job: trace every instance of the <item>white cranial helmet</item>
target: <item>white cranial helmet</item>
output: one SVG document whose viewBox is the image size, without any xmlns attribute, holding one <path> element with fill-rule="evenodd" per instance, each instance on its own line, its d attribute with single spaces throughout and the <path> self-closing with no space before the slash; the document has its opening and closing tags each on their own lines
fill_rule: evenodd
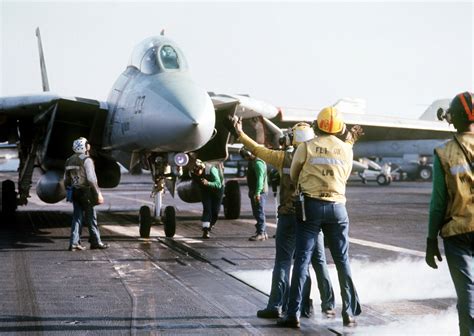
<svg viewBox="0 0 474 336">
<path fill-rule="evenodd" d="M 293 146 L 297 146 L 302 143 L 307 141 L 313 139 L 315 135 L 313 130 L 311 126 L 309 124 L 302 122 L 300 122 L 293 126 L 292 131 L 293 136 L 292 139 L 292 144 Z"/>
<path fill-rule="evenodd" d="M 75 153 L 82 154 L 86 153 L 87 148 L 86 148 L 88 143 L 87 139 L 83 137 L 80 137 L 73 142 L 73 144 L 72 148 Z"/>
</svg>

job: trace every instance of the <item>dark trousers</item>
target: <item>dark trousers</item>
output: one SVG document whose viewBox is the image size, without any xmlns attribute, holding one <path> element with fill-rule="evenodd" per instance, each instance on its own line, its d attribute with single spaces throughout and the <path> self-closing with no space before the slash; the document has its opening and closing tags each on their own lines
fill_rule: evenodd
<svg viewBox="0 0 474 336">
<path fill-rule="evenodd" d="M 296 253 L 294 266 L 292 276 L 288 309 L 288 316 L 299 316 L 302 297 L 303 287 L 306 280 L 308 266 L 316 246 L 319 233 L 322 230 L 329 243 L 329 248 L 337 270 L 342 300 L 342 316 L 348 316 L 359 315 L 361 311 L 358 295 L 353 282 L 349 261 L 349 243 L 348 239 L 349 225 L 349 218 L 344 204 L 323 201 L 305 196 L 305 206 L 306 221 L 297 221 L 296 230 Z"/>
<path fill-rule="evenodd" d="M 260 193 L 260 202 L 256 202 L 256 201 L 254 196 L 249 194 L 249 195 L 251 202 L 252 211 L 253 215 L 256 220 L 256 224 L 255 225 L 256 229 L 256 233 L 258 234 L 266 232 L 266 220 L 264 208 L 265 208 L 266 200 L 266 196 L 268 196 L 264 193 Z"/>
<path fill-rule="evenodd" d="M 276 251 L 275 262 L 272 275 L 272 282 L 271 291 L 267 307 L 269 309 L 275 309 L 283 311 L 287 310 L 288 299 L 290 286 L 289 276 L 295 250 L 295 238 L 296 216 L 293 214 L 279 214 L 275 242 Z M 335 301 L 332 285 L 327 267 L 325 255 L 323 234 L 321 232 L 318 237 L 316 246 L 311 260 L 317 279 L 321 302 L 321 310 L 333 309 L 335 305 Z M 310 302 L 311 278 L 308 276 L 303 288 L 301 307 L 303 311 L 309 309 Z"/>
<path fill-rule="evenodd" d="M 449 269 L 455 288 L 457 296 L 457 308 L 459 321 L 460 335 L 463 336 L 474 335 L 474 246 L 474 232 L 461 234 L 450 237 L 444 238 L 445 253 Z"/>
<path fill-rule="evenodd" d="M 220 210 L 222 204 L 222 200 L 224 192 L 223 187 L 221 190 L 215 191 L 205 187 L 201 187 L 201 194 L 203 209 L 201 220 L 203 222 L 209 222 L 212 227 L 217 221 Z"/>
<path fill-rule="evenodd" d="M 89 242 L 93 245 L 97 245 L 102 243 L 99 231 L 96 212 L 90 198 L 90 190 L 73 189 L 73 216 L 71 226 L 71 233 L 70 244 L 73 245 L 79 244 L 83 221 L 87 225 L 89 232 Z"/>
</svg>

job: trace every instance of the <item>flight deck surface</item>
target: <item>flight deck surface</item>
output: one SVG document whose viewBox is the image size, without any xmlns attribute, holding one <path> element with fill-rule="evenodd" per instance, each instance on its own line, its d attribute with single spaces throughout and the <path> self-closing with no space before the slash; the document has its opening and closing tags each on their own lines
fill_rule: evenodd
<svg viewBox="0 0 474 336">
<path fill-rule="evenodd" d="M 266 307 L 274 259 L 275 207 L 271 191 L 266 205 L 269 240 L 262 242 L 247 241 L 255 230 L 246 187 L 242 185 L 242 212 L 239 220 L 226 220 L 221 216 L 208 241 L 201 239 L 200 217 L 201 203 L 187 204 L 166 194 L 163 204 L 176 206 L 178 215 L 175 238 L 165 238 L 162 225 L 153 225 L 150 239 L 138 238 L 138 210 L 141 205 L 153 203 L 150 197 L 151 183 L 149 175 L 135 176 L 125 175 L 117 189 L 104 190 L 105 204 L 97 207 L 102 240 L 111 246 L 106 250 L 68 251 L 72 205 L 64 202 L 47 206 L 38 199 L 33 188 L 29 205 L 18 210 L 16 229 L 4 222 L 0 231 L 0 296 L 0 334 L 113 335 L 185 334 L 220 335 L 289 335 L 302 334 L 325 335 L 450 335 L 457 333 L 457 316 L 455 308 L 455 293 L 444 259 L 438 270 L 432 270 L 424 262 L 424 255 L 431 183 L 397 182 L 385 187 L 357 182 L 350 182 L 347 192 L 350 221 L 350 258 L 355 285 L 359 293 L 363 312 L 357 319 L 358 325 L 352 328 L 343 327 L 336 269 L 327 250 L 329 269 L 336 296 L 336 319 L 323 318 L 319 308 L 319 295 L 313 278 L 314 315 L 309 319 L 301 318 L 301 330 L 277 328 L 274 320 L 256 318 L 256 310 Z M 0 179 L 15 178 L 12 174 L 0 173 Z M 87 230 L 83 229 L 82 241 L 87 243 Z"/>
</svg>

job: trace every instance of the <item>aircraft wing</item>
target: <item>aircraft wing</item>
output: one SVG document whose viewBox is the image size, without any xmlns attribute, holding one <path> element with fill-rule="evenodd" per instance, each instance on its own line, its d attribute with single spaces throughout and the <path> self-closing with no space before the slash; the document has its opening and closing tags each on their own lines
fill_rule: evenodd
<svg viewBox="0 0 474 336">
<path fill-rule="evenodd" d="M 25 95 L 0 97 L 0 116 L 4 116 L 17 118 L 34 117 L 48 109 L 51 106 L 61 101 L 69 102 L 69 104 L 73 104 L 77 103 L 77 106 L 80 110 L 81 106 L 88 105 L 91 107 L 107 110 L 107 105 L 106 103 L 95 100 L 77 97 L 69 97 L 61 96 L 57 94 L 49 92 L 45 92 L 32 95 Z"/>
<path fill-rule="evenodd" d="M 8 125 L 14 121 L 26 121 L 31 122 L 35 125 L 52 122 L 57 123 L 70 124 L 70 133 L 75 133 L 71 136 L 72 141 L 77 134 L 86 135 L 94 135 L 89 132 L 82 132 L 87 128 L 91 129 L 99 114 L 104 118 L 108 109 L 107 104 L 99 101 L 77 97 L 67 97 L 49 92 L 42 93 L 31 95 L 0 97 L 0 131 L 1 137 L 0 141 L 6 141 L 7 133 Z M 100 144 L 102 140 L 99 136 L 91 136 L 91 143 Z M 65 142 L 65 139 L 60 140 Z"/>
<path fill-rule="evenodd" d="M 75 97 L 67 97 L 48 92 L 38 94 L 17 96 L 0 97 L 0 142 L 6 142 L 13 143 L 19 140 L 21 146 L 27 146 L 33 142 L 32 133 L 39 137 L 35 140 L 44 151 L 38 161 L 46 164 L 48 169 L 55 168 L 62 168 L 65 159 L 71 152 L 70 145 L 74 139 L 80 136 L 86 136 L 92 145 L 98 148 L 102 145 L 102 135 L 108 109 L 107 104 L 99 101 Z M 42 162 L 42 158 L 50 158 L 49 162 Z M 54 142 L 54 146 L 47 145 Z"/>
<path fill-rule="evenodd" d="M 445 122 L 403 118 L 386 116 L 363 114 L 342 113 L 345 122 L 349 127 L 356 124 L 362 126 L 365 134 L 359 141 L 390 140 L 408 140 L 431 139 L 448 139 L 455 130 L 453 127 Z M 272 121 L 280 127 L 290 127 L 300 121 L 313 122 L 319 111 L 308 109 L 284 108 L 286 109 L 280 109 L 280 113 Z"/>
</svg>

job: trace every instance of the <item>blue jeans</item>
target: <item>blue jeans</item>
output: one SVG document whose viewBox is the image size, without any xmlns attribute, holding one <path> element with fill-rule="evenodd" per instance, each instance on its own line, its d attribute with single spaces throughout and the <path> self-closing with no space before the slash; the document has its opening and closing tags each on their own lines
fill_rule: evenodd
<svg viewBox="0 0 474 336">
<path fill-rule="evenodd" d="M 266 202 L 266 194 L 261 192 L 260 197 L 260 202 L 256 202 L 254 197 L 253 194 L 249 195 L 251 202 L 252 211 L 253 215 L 256 220 L 257 221 L 255 225 L 256 229 L 256 233 L 258 234 L 266 232 L 266 221 L 265 214 L 264 210 Z"/>
<path fill-rule="evenodd" d="M 457 306 L 459 322 L 460 334 L 462 336 L 474 335 L 474 232 L 456 235 L 451 237 L 444 238 L 444 245 L 447 262 L 457 295 Z"/>
<path fill-rule="evenodd" d="M 201 189 L 201 195 L 203 207 L 203 211 L 201 219 L 202 222 L 209 222 L 212 227 L 217 221 L 220 209 L 222 204 L 222 200 L 224 193 L 224 189 L 216 191 L 203 186 Z"/>
<path fill-rule="evenodd" d="M 270 297 L 267 306 L 268 309 L 272 309 L 286 311 L 287 309 L 290 284 L 289 279 L 289 274 L 293 259 L 295 248 L 295 236 L 296 216 L 293 214 L 279 214 L 276 235 L 276 251 L 275 262 L 272 275 L 272 283 Z M 321 309 L 324 310 L 334 308 L 334 295 L 332 286 L 327 267 L 324 248 L 324 243 L 323 234 L 319 233 L 317 243 L 311 261 L 316 274 L 321 302 Z M 311 285 L 311 280 L 308 275 L 302 296 L 302 307 L 308 307 Z"/>
<path fill-rule="evenodd" d="M 306 280 L 307 274 L 307 269 L 320 232 L 322 230 L 329 243 L 329 248 L 338 272 L 338 278 L 341 291 L 342 303 L 342 315 L 347 316 L 360 315 L 361 309 L 357 293 L 352 278 L 348 256 L 349 246 L 348 238 L 349 224 L 349 218 L 344 204 L 323 201 L 305 196 L 305 203 L 304 207 L 306 216 L 306 222 L 297 221 L 296 230 L 296 254 L 294 267 L 293 269 L 288 311 L 288 316 L 299 317 L 302 297 L 303 286 Z"/>
<path fill-rule="evenodd" d="M 91 245 L 102 244 L 98 227 L 97 220 L 96 212 L 93 206 L 83 204 L 73 199 L 73 216 L 71 226 L 71 230 L 70 245 L 74 245 L 79 244 L 83 224 L 83 220 L 88 227 L 89 231 L 89 241 Z"/>
</svg>

